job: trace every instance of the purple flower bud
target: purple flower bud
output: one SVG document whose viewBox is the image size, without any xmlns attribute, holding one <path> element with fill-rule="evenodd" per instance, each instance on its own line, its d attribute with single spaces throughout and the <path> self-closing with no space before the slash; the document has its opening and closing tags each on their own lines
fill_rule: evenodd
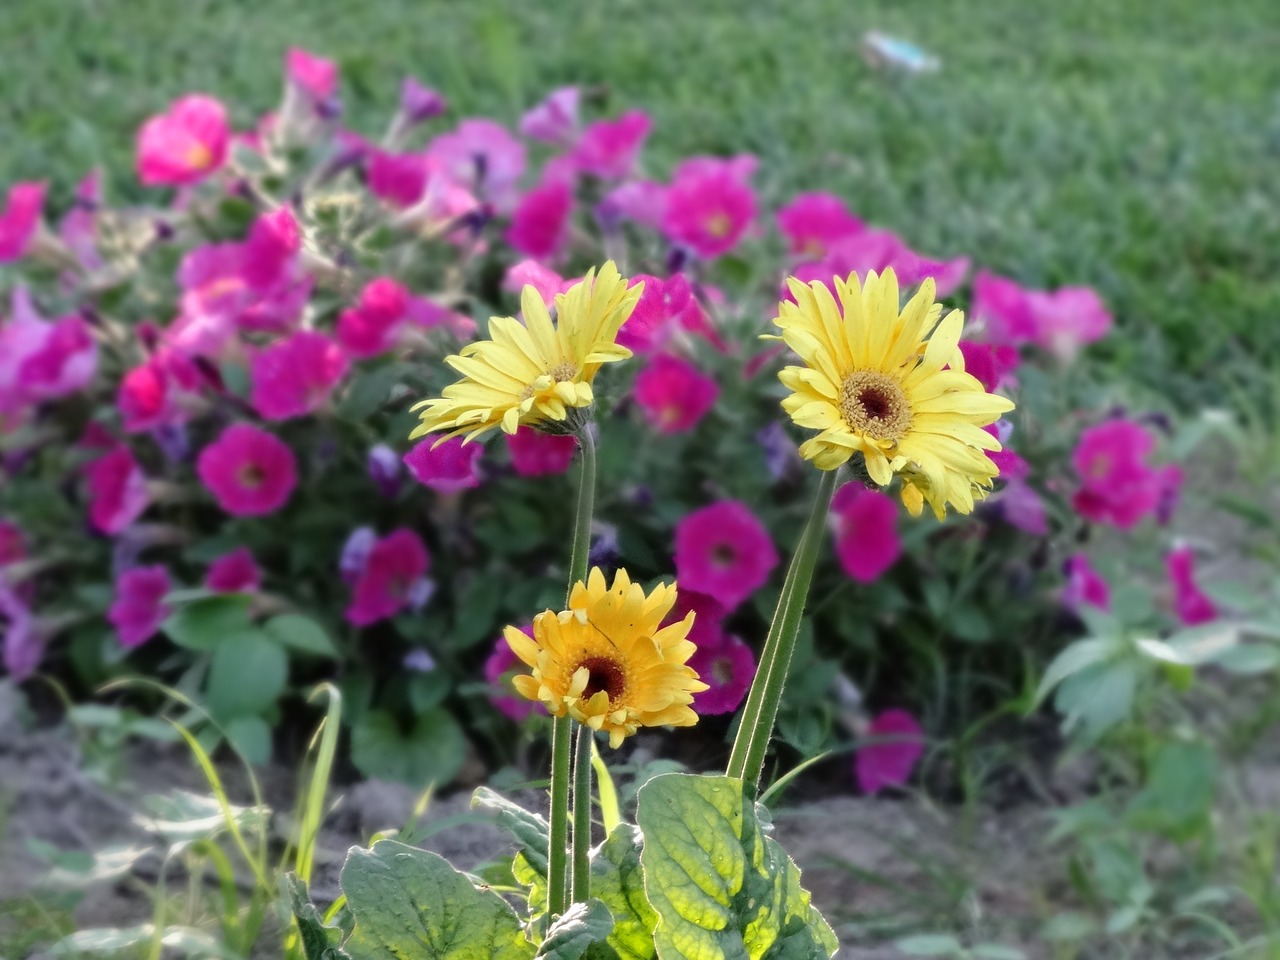
<svg viewBox="0 0 1280 960">
<path fill-rule="evenodd" d="M 423 673 L 433 672 L 436 668 L 436 662 L 427 650 L 419 648 L 411 651 L 403 658 L 402 665 L 407 669 Z"/>
<path fill-rule="evenodd" d="M 166 458 L 172 463 L 176 464 L 186 462 L 190 455 L 191 449 L 187 430 L 185 424 L 176 423 L 160 425 L 152 431 L 152 436 Z"/>
<path fill-rule="evenodd" d="M 378 539 L 373 527 L 363 526 L 352 531 L 342 549 L 339 565 L 341 576 L 348 583 L 356 581 L 363 571 L 370 552 Z"/>
<path fill-rule="evenodd" d="M 390 499 L 396 496 L 401 486 L 401 463 L 399 455 L 386 444 L 378 444 L 369 450 L 367 463 L 368 475 L 384 498 Z"/>
<path fill-rule="evenodd" d="M 447 107 L 447 101 L 439 92 L 423 85 L 415 78 L 411 76 L 405 78 L 401 86 L 400 108 L 406 119 L 412 123 L 417 123 L 427 121 L 443 114 Z"/>
<path fill-rule="evenodd" d="M 776 481 L 782 478 L 798 461 L 798 452 L 794 444 L 780 423 L 773 421 L 757 433 L 755 438 L 764 453 L 766 468 L 772 478 Z"/>
<path fill-rule="evenodd" d="M 409 587 L 406 597 L 410 609 L 414 612 L 418 612 L 426 606 L 436 591 L 436 581 L 426 577 L 421 577 L 414 581 Z"/>
<path fill-rule="evenodd" d="M 618 530 L 616 526 L 599 521 L 592 521 L 592 538 L 589 553 L 589 566 L 611 566 L 615 564 L 619 554 Z"/>
</svg>

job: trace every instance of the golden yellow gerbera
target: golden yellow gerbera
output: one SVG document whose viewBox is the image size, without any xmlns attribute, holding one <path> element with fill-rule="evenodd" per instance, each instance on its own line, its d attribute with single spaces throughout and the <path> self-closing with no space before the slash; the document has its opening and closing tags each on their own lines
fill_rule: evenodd
<svg viewBox="0 0 1280 960">
<path fill-rule="evenodd" d="M 934 302 L 934 281 L 927 278 L 901 312 L 897 278 L 891 268 L 879 276 L 870 270 L 861 286 L 856 274 L 834 282 L 835 294 L 821 281 L 806 285 L 792 277 L 787 282 L 796 302 L 781 302 L 775 324 L 782 329 L 781 339 L 801 358 L 805 366 L 787 366 L 779 378 L 792 392 L 781 404 L 799 426 L 821 431 L 800 446 L 801 454 L 823 470 L 835 469 L 860 452 L 871 480 L 882 486 L 901 476 L 903 503 L 917 516 L 926 501 L 941 520 L 948 503 L 963 514 L 988 492 L 998 471 L 984 451 L 999 451 L 1000 443 L 983 429 L 1014 407 L 1008 399 L 987 393 L 980 382 L 966 371 L 958 344 L 964 321 L 961 311 L 953 311 L 940 321 L 941 305 Z"/>
<path fill-rule="evenodd" d="M 515 687 L 525 698 L 542 702 L 553 716 L 570 716 L 593 729 L 607 731 L 613 748 L 642 726 L 692 726 L 699 719 L 690 706 L 694 694 L 708 688 L 686 663 L 697 647 L 687 637 L 695 619 L 692 611 L 683 620 L 662 628 L 661 624 L 676 602 L 676 586 L 659 585 L 648 595 L 620 569 L 609 588 L 600 569 L 593 567 L 585 584 L 579 580 L 570 594 L 569 610 L 558 613 L 548 610 L 533 619 L 533 640 L 516 627 L 507 627 L 504 636 L 513 651 L 533 672 L 512 678 Z"/>
<path fill-rule="evenodd" d="M 467 441 L 497 426 L 513 434 L 521 423 L 546 427 L 569 420 L 571 410 L 588 407 L 594 402 L 591 383 L 601 365 L 629 358 L 632 352 L 614 342 L 620 327 L 630 316 L 643 291 L 643 283 L 629 288 L 611 260 L 554 299 L 558 319 L 553 323 L 545 302 L 533 286 L 525 286 L 520 297 L 524 323 L 509 317 L 492 317 L 489 326 L 490 339 L 474 342 L 444 361 L 463 376 L 443 390 L 441 397 L 424 400 L 413 409 L 425 408 L 411 439 L 436 431 L 448 431 L 447 435 L 466 434 Z"/>
</svg>

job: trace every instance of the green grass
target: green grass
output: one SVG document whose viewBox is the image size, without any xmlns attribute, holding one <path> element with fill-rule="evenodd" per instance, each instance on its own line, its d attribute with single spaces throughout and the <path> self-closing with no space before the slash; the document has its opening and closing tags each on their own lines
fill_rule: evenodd
<svg viewBox="0 0 1280 960">
<path fill-rule="evenodd" d="M 64 198 L 77 174 L 96 162 L 110 165 L 118 195 L 135 191 L 130 174 L 132 133 L 143 118 L 182 92 L 201 88 L 229 101 L 241 125 L 276 103 L 283 47 L 297 43 L 340 60 L 349 117 L 366 131 L 380 130 L 407 70 L 448 93 L 459 113 L 486 112 L 509 121 L 552 86 L 573 82 L 608 87 L 612 107 L 643 106 L 658 120 L 647 159 L 657 174 L 683 153 L 753 151 L 763 158 L 760 185 L 778 198 L 801 187 L 841 192 L 866 218 L 899 230 L 924 253 L 972 255 L 978 263 L 1034 284 L 1089 283 L 1101 288 L 1126 331 L 1102 350 L 1138 379 L 1187 401 L 1214 400 L 1248 355 L 1280 355 L 1280 183 L 1274 168 L 1280 143 L 1280 18 L 1271 0 L 1219 4 L 1093 0 L 1053 5 L 1007 0 L 848 3 L 832 0 L 747 5 L 731 0 L 634 0 L 527 3 L 276 0 L 254 4 L 221 0 L 5 0 L 0 7 L 0 96 L 8 120 L 0 151 L 0 183 L 19 177 L 51 177 Z M 943 69 L 933 77 L 897 77 L 869 72 L 856 53 L 859 36 L 872 27 L 912 38 L 943 57 Z"/>
</svg>

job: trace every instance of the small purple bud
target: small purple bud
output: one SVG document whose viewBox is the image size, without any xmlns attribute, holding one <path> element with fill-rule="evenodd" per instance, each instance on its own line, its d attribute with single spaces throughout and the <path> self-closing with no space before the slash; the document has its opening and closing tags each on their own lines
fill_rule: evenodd
<svg viewBox="0 0 1280 960">
<path fill-rule="evenodd" d="M 613 234 L 617 233 L 621 223 L 621 213 L 616 202 L 607 197 L 595 206 L 593 213 L 601 232 L 605 234 Z"/>
<path fill-rule="evenodd" d="M 600 521 L 592 521 L 592 537 L 589 553 L 589 566 L 613 566 L 619 555 L 618 531 L 616 526 Z"/>
<path fill-rule="evenodd" d="M 416 613 L 425 607 L 430 601 L 436 590 L 436 582 L 425 576 L 414 581 L 409 587 L 406 597 L 410 609 Z"/>
<path fill-rule="evenodd" d="M 427 673 L 436 670 L 436 662 L 427 650 L 419 648 L 411 651 L 404 657 L 402 664 L 405 668 L 416 672 Z"/>
<path fill-rule="evenodd" d="M 373 527 L 364 526 L 353 530 L 343 547 L 340 558 L 339 567 L 342 578 L 349 583 L 358 579 L 365 567 L 369 554 L 378 539 Z"/>
<path fill-rule="evenodd" d="M 774 421 L 756 433 L 755 439 L 762 449 L 768 474 L 776 481 L 782 478 L 798 461 L 798 451 L 780 423 Z"/>
<path fill-rule="evenodd" d="M 400 99 L 400 109 L 409 122 L 416 123 L 427 121 L 443 114 L 447 107 L 447 101 L 439 92 L 423 85 L 415 78 L 411 76 L 405 78 L 402 84 Z"/>
<path fill-rule="evenodd" d="M 177 464 L 186 462 L 190 456 L 191 450 L 188 433 L 185 425 L 179 423 L 158 426 L 152 432 L 152 436 L 166 458 L 172 463 Z"/>
<path fill-rule="evenodd" d="M 672 247 L 668 256 L 668 274 L 674 274 L 683 272 L 689 260 L 688 252 L 684 249 L 680 247 Z"/>
<path fill-rule="evenodd" d="M 335 95 L 326 98 L 316 103 L 315 108 L 316 115 L 322 120 L 328 121 L 339 119 L 343 113 L 343 107 L 340 99 Z"/>
<path fill-rule="evenodd" d="M 384 498 L 394 498 L 401 488 L 401 460 L 394 450 L 384 444 L 378 444 L 371 448 L 368 454 L 367 467 L 369 476 Z"/>
</svg>

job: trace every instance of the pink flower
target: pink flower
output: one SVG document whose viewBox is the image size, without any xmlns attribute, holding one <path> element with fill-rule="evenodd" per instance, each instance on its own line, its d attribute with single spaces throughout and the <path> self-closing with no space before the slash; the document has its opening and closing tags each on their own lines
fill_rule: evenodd
<svg viewBox="0 0 1280 960">
<path fill-rule="evenodd" d="M 962 283 L 968 272 L 970 262 L 967 257 L 944 262 L 924 257 L 912 250 L 894 232 L 878 229 L 865 229 L 833 241 L 824 260 L 800 264 L 793 273 L 805 282 L 820 280 L 829 284 L 832 277 L 856 273 L 862 276 L 872 269 L 881 272 L 890 267 L 894 269 L 902 287 L 916 286 L 928 277 L 934 279 L 937 294 L 945 297 Z M 789 291 L 784 290 L 784 296 L 789 296 Z"/>
<path fill-rule="evenodd" d="M 74 254 L 82 266 L 88 271 L 96 271 L 104 265 L 97 246 L 97 221 L 98 211 L 102 203 L 102 171 L 95 169 L 85 176 L 76 187 L 73 205 L 64 216 L 59 225 L 59 235 L 61 240 Z"/>
<path fill-rule="evenodd" d="M 168 571 L 163 565 L 130 568 L 116 579 L 115 598 L 108 612 L 108 619 L 116 628 L 121 645 L 127 648 L 137 647 L 152 637 L 160 628 L 168 614 L 168 606 L 162 600 L 173 589 Z"/>
<path fill-rule="evenodd" d="M 1155 437 L 1137 422 L 1115 419 L 1085 429 L 1073 453 L 1073 465 L 1082 482 L 1072 499 L 1073 506 L 1081 516 L 1093 523 L 1109 523 L 1121 529 L 1131 529 L 1145 516 L 1158 510 L 1174 482 L 1174 474 L 1148 466 L 1147 461 L 1155 446 Z"/>
<path fill-rule="evenodd" d="M 405 153 L 399 154 L 375 149 L 370 152 L 366 164 L 366 179 L 369 190 L 376 196 L 394 206 L 402 209 L 414 206 L 422 197 L 426 189 L 428 173 L 425 157 L 418 153 Z"/>
<path fill-rule="evenodd" d="M 549 435 L 529 426 L 520 426 L 514 434 L 504 434 L 513 466 L 517 474 L 527 477 L 554 475 L 563 473 L 569 469 L 577 449 L 577 437 Z"/>
<path fill-rule="evenodd" d="M 639 273 L 632 278 L 629 286 L 635 286 L 640 283 L 644 284 L 642 296 L 631 314 L 621 327 L 616 339 L 619 344 L 637 353 L 646 353 L 661 345 L 665 340 L 671 325 L 669 321 L 675 314 L 670 311 L 664 282 L 657 277 Z M 686 282 L 682 287 L 687 294 L 688 286 Z"/>
<path fill-rule="evenodd" d="M 520 723 L 533 712 L 534 703 L 514 694 L 511 678 L 523 669 L 522 663 L 511 649 L 505 638 L 500 636 L 495 643 L 492 651 L 485 662 L 484 675 L 492 690 L 489 694 L 490 701 L 496 709 L 515 722 Z M 520 628 L 526 635 L 533 639 L 532 624 Z"/>
<path fill-rule="evenodd" d="M 653 357 L 635 379 L 634 397 L 651 425 L 660 432 L 669 434 L 691 431 L 714 405 L 720 392 L 716 382 L 703 374 L 692 364 L 675 356 L 663 354 Z"/>
<path fill-rule="evenodd" d="M 985 337 L 993 343 L 1015 346 L 1034 341 L 1037 333 L 1036 322 L 1028 297 L 1028 292 L 1015 281 L 980 270 L 974 280 L 972 311 L 973 318 L 985 325 Z"/>
<path fill-rule="evenodd" d="M 137 144 L 137 171 L 143 185 L 184 185 L 198 182 L 221 167 L 226 157 L 229 135 L 229 128 L 225 109 L 219 101 L 206 95 L 192 94 L 175 101 L 166 113 L 152 118 L 145 123 L 139 132 Z"/>
<path fill-rule="evenodd" d="M 1084 553 L 1076 553 L 1067 558 L 1063 567 L 1066 579 L 1061 598 L 1064 606 L 1076 613 L 1086 603 L 1103 611 L 1110 610 L 1110 592 L 1108 584 L 1092 566 Z"/>
<path fill-rule="evenodd" d="M 790 252 L 814 258 L 822 258 L 834 243 L 865 229 L 865 224 L 849 212 L 843 200 L 829 193 L 815 192 L 800 194 L 778 211 L 776 216 L 779 229 L 788 240 Z"/>
<path fill-rule="evenodd" d="M 515 185 L 525 170 L 526 148 L 502 125 L 488 119 L 474 118 L 461 121 L 454 132 L 437 137 L 429 146 L 428 155 L 439 162 L 451 180 L 487 198 L 500 209 L 508 209 L 515 196 Z"/>
<path fill-rule="evenodd" d="M 185 422 L 190 416 L 201 381 L 199 373 L 191 361 L 176 352 L 162 348 L 141 365 L 127 372 L 122 379 L 117 393 L 116 404 L 122 415 L 126 432 L 134 433 Z"/>
<path fill-rule="evenodd" d="M 407 606 L 418 581 L 425 577 L 429 567 L 429 555 L 420 538 L 413 531 L 402 528 L 394 531 L 374 544 L 353 587 L 352 600 L 345 613 L 346 619 L 356 626 L 366 626 L 396 614 Z"/>
<path fill-rule="evenodd" d="M 533 286 L 546 303 L 552 302 L 556 294 L 566 290 L 577 281 L 573 279 L 567 280 L 554 271 L 532 260 L 522 260 L 508 269 L 503 282 L 503 289 L 518 293 L 527 285 Z"/>
<path fill-rule="evenodd" d="M 402 115 L 409 123 L 421 123 L 443 114 L 447 108 L 447 101 L 439 92 L 423 85 L 415 77 L 409 76 L 402 81 L 399 108 Z"/>
<path fill-rule="evenodd" d="M 1193 549 L 1184 546 L 1175 549 L 1168 554 L 1165 559 L 1167 573 L 1173 592 L 1175 612 L 1182 623 L 1187 626 L 1194 626 L 1217 619 L 1219 612 L 1213 600 L 1201 590 L 1196 580 L 1194 568 L 1195 560 Z"/>
<path fill-rule="evenodd" d="M 596 210 L 597 218 L 603 223 L 624 219 L 655 230 L 662 226 L 667 212 L 669 191 L 667 187 L 654 181 L 632 181 L 615 188 L 605 195 Z"/>
<path fill-rule="evenodd" d="M 1043 349 L 1065 360 L 1073 359 L 1081 347 L 1104 337 L 1112 326 L 1112 317 L 1096 291 L 1088 287 L 1064 287 L 1052 292 L 1031 292 L 1028 297 L 1036 328 L 1036 342 Z"/>
<path fill-rule="evenodd" d="M 40 225 L 47 186 L 43 181 L 17 182 L 8 191 L 4 208 L 0 215 L 0 263 L 17 260 L 24 256 Z"/>
<path fill-rule="evenodd" d="M 3 654 L 3 664 L 14 682 L 21 682 L 29 678 L 38 667 L 44 645 L 36 618 L 27 604 L 4 578 L 0 577 L 0 617 L 7 625 L 4 631 Z"/>
<path fill-rule="evenodd" d="M 720 646 L 725 638 L 723 622 L 727 614 L 725 607 L 718 601 L 712 597 L 687 588 L 682 584 L 678 584 L 676 603 L 663 622 L 664 626 L 684 621 L 689 613 L 693 613 L 695 618 L 687 638 L 700 648 L 710 648 Z"/>
<path fill-rule="evenodd" d="M 520 133 L 529 138 L 553 144 L 563 145 L 572 142 L 577 135 L 580 92 L 576 86 L 567 86 L 555 90 L 540 103 L 522 115 L 518 127 Z"/>
<path fill-rule="evenodd" d="M 326 101 L 336 93 L 338 81 L 338 67 L 333 61 L 317 56 L 302 48 L 292 47 L 286 52 L 285 66 L 288 82 L 299 89 L 315 102 Z"/>
<path fill-rule="evenodd" d="M 148 508 L 149 500 L 145 475 L 128 445 L 120 444 L 103 456 L 91 462 L 85 470 L 89 494 L 89 515 L 93 527 L 104 534 L 118 534 L 136 520 Z"/>
<path fill-rule="evenodd" d="M 899 558 L 903 549 L 897 531 L 898 508 L 894 499 L 878 490 L 868 489 L 856 481 L 842 486 L 833 499 L 831 506 L 835 535 L 836 554 L 846 574 L 858 583 L 870 583 L 880 578 Z"/>
<path fill-rule="evenodd" d="M 866 732 L 867 738 L 883 738 L 883 742 L 869 744 L 860 748 L 855 756 L 855 773 L 861 790 L 867 794 L 874 794 L 888 787 L 901 786 L 907 782 L 924 750 L 923 731 L 913 716 L 904 710 L 892 709 L 883 712 L 873 718 Z"/>
<path fill-rule="evenodd" d="M 182 315 L 166 333 L 166 343 L 190 355 L 199 354 L 216 358 L 237 329 L 282 333 L 293 328 L 305 307 L 315 280 L 300 269 L 296 257 L 283 252 L 291 246 L 296 251 L 301 239 L 292 235 L 292 213 L 287 218 L 278 212 L 260 218 L 247 242 L 214 244 L 194 248 L 181 262 L 177 279 L 183 290 L 181 302 Z M 248 262 L 266 251 L 269 255 L 259 266 L 250 266 Z"/>
<path fill-rule="evenodd" d="M 10 521 L 0 520 L 0 570 L 8 565 L 25 559 L 27 554 L 25 538 L 20 528 Z"/>
<path fill-rule="evenodd" d="M 270 290 L 285 276 L 302 246 L 302 232 L 293 211 L 286 205 L 257 217 L 244 244 L 244 264 L 242 274 L 248 286 L 258 291 Z"/>
<path fill-rule="evenodd" d="M 209 564 L 204 581 L 207 588 L 218 593 L 253 593 L 259 589 L 261 582 L 261 572 L 251 550 L 247 547 L 243 546 L 219 557 Z"/>
<path fill-rule="evenodd" d="M 737 709 L 745 697 L 755 676 L 756 666 L 753 650 L 737 636 L 724 635 L 718 645 L 699 646 L 688 662 L 709 689 L 694 695 L 693 709 L 700 714 L 711 715 L 730 713 Z"/>
<path fill-rule="evenodd" d="M 256 411 L 266 420 L 283 420 L 306 415 L 323 406 L 334 388 L 347 373 L 348 362 L 341 348 L 326 336 L 314 331 L 299 331 L 286 339 L 275 343 L 255 355 L 251 364 L 252 395 L 251 401 Z"/>
<path fill-rule="evenodd" d="M 1020 359 L 1017 348 L 1004 344 L 979 343 L 962 340 L 958 344 L 964 358 L 965 370 L 980 381 L 987 392 L 993 392 L 1017 369 Z"/>
<path fill-rule="evenodd" d="M 572 154 L 573 162 L 579 171 L 607 180 L 623 179 L 632 173 L 639 152 L 653 125 L 652 119 L 643 111 L 632 110 L 613 121 L 603 120 L 592 123 L 585 129 Z"/>
<path fill-rule="evenodd" d="M 573 203 L 573 193 L 569 184 L 557 181 L 543 184 L 526 193 L 517 204 L 510 226 L 506 233 L 506 239 L 517 251 L 527 256 L 542 259 L 550 259 L 560 251 L 568 237 L 569 220 Z"/>
<path fill-rule="evenodd" d="M 1001 516 L 1005 522 L 1022 531 L 1037 536 L 1047 535 L 1049 531 L 1047 518 L 1044 502 L 1036 491 L 1024 480 L 1015 477 L 1009 480 L 997 496 L 996 500 Z"/>
<path fill-rule="evenodd" d="M 403 457 L 403 461 L 415 479 L 439 493 L 448 494 L 480 486 L 480 477 L 477 465 L 484 449 L 480 443 L 465 443 L 461 436 L 439 441 L 433 437 L 425 439 L 417 444 Z"/>
<path fill-rule="evenodd" d="M 696 157 L 684 161 L 677 168 L 666 198 L 666 209 L 661 228 L 673 242 L 683 245 L 702 258 L 711 259 L 726 253 L 735 247 L 756 216 L 756 196 L 747 181 L 754 163 L 744 163 L 742 158 L 727 160 L 709 157 Z"/>
<path fill-rule="evenodd" d="M 474 320 L 470 317 L 423 297 L 409 296 L 406 303 L 406 318 L 424 330 L 444 328 L 461 341 L 473 338 L 476 329 Z"/>
<path fill-rule="evenodd" d="M 270 433 L 247 423 L 235 423 L 225 429 L 217 440 L 204 448 L 197 459 L 197 473 L 202 483 L 208 488 L 224 511 L 235 516 L 261 516 L 275 512 L 288 501 L 297 483 L 296 463 L 293 452 L 286 444 Z"/>
<path fill-rule="evenodd" d="M 743 502 L 725 499 L 686 515 L 677 525 L 675 539 L 675 561 L 678 583 L 684 588 L 709 595 L 731 610 L 736 607 L 767 581 L 779 558 L 766 529 Z"/>
<path fill-rule="evenodd" d="M 77 315 L 68 316 L 51 323 L 44 320 L 37 312 L 25 287 L 17 284 L 12 294 L 12 313 L 9 322 L 0 327 L 0 392 L 12 396 L 11 404 L 33 404 L 70 395 L 84 389 L 93 379 L 97 366 L 97 345 L 87 324 Z"/>
<path fill-rule="evenodd" d="M 338 340 L 349 355 L 358 358 L 369 358 L 387 351 L 394 345 L 408 307 L 408 294 L 405 288 L 390 278 L 382 277 L 374 280 L 365 286 L 355 307 L 342 312 L 337 327 Z"/>
</svg>

